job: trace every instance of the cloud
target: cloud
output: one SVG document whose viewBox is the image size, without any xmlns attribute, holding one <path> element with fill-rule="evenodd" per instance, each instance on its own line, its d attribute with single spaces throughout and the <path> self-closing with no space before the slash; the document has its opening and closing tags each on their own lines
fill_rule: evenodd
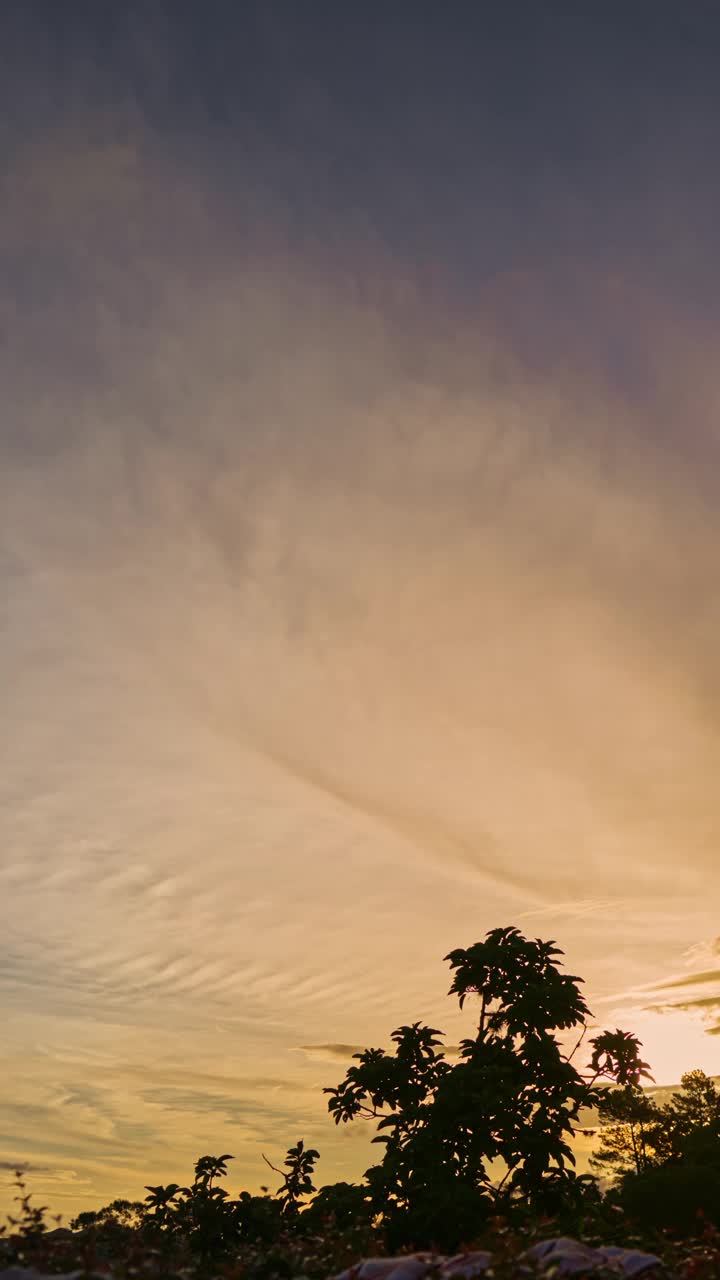
<svg viewBox="0 0 720 1280">
<path fill-rule="evenodd" d="M 362 1053 L 367 1046 L 347 1044 L 331 1044 L 305 1045 L 297 1046 L 297 1048 L 311 1057 L 323 1059 L 337 1059 L 348 1062 L 357 1054 Z M 459 1056 L 461 1049 L 459 1045 L 442 1045 L 442 1051 L 447 1057 Z M 387 1051 L 392 1053 L 392 1047 Z"/>
<path fill-rule="evenodd" d="M 692 968 L 696 965 L 710 963 L 720 956 L 720 936 L 693 943 L 683 954 L 683 962 L 688 968 Z"/>
<path fill-rule="evenodd" d="M 691 999 L 678 998 L 673 994 L 674 988 L 685 984 L 677 983 L 668 993 L 668 997 L 664 1002 L 651 1004 L 646 1006 L 648 1011 L 663 1014 L 675 1014 L 679 1012 L 698 1013 L 702 1016 L 706 1034 L 711 1035 L 717 1034 L 720 1023 L 709 1021 L 713 1014 L 720 1012 L 720 992 Z"/>
<path fill-rule="evenodd" d="M 720 1009 L 720 969 L 710 969 L 667 979 L 663 982 L 650 985 L 647 990 L 658 990 L 664 993 L 666 999 L 646 1006 L 648 1010 L 658 1013 L 696 1012 L 702 1014 L 707 1034 L 713 1035 L 717 1033 L 717 1024 L 708 1022 L 708 1017 L 715 1011 Z M 686 954 L 690 961 L 707 958 L 716 954 L 717 939 L 713 939 L 710 943 L 694 944 Z M 705 994 L 688 999 L 682 993 L 686 988 L 709 987 L 710 991 Z"/>
<path fill-rule="evenodd" d="M 634 1030 L 643 1045 L 643 1056 L 649 1061 L 656 1078 L 660 1075 L 662 1088 L 669 1088 L 673 1080 L 678 1081 L 684 1072 L 697 1067 L 711 1075 L 717 1075 L 719 1064 L 712 1039 L 718 1032 L 717 1016 L 720 1011 L 720 969 L 703 969 L 695 972 L 666 974 L 663 979 L 638 984 L 593 1001 L 605 1010 L 606 1020 Z M 686 964 L 705 963 L 714 956 L 715 942 L 714 934 L 710 941 L 694 942 L 679 954 Z"/>
<path fill-rule="evenodd" d="M 714 982 L 715 983 L 720 983 L 720 969 L 716 969 L 703 971 L 686 976 L 660 983 L 654 985 L 658 988 L 666 988 L 674 989 Z"/>
<path fill-rule="evenodd" d="M 629 904 L 627 899 L 617 898 L 598 899 L 589 898 L 575 901 L 559 901 L 545 904 L 544 906 L 519 913 L 516 919 L 521 920 L 550 917 L 554 919 L 567 917 L 584 918 L 591 916 L 597 916 L 606 917 L 617 912 L 619 908 L 626 908 Z"/>
<path fill-rule="evenodd" d="M 718 820 L 711 797 L 718 764 L 717 612 L 714 601 L 720 528 L 711 490 L 717 444 L 706 416 L 717 378 L 703 333 L 671 326 L 660 300 L 629 279 L 612 286 L 599 271 L 568 267 L 588 330 L 565 346 L 571 315 L 549 301 L 556 276 L 497 277 L 471 313 L 434 297 L 381 249 L 348 235 L 342 271 L 326 251 L 297 252 L 281 211 L 245 163 L 242 212 L 194 143 L 174 147 L 133 110 L 99 117 L 89 142 L 84 114 L 16 142 L 4 180 L 1 249 L 15 265 L 16 295 L 2 298 L 4 406 L 0 439 L 1 659 L 9 680 L 2 770 L 2 992 L 14 1031 L 2 1058 L 18 1100 L 1 1111 L 8 1149 L 91 1167 L 92 1187 L 103 1188 L 102 1162 L 134 1186 L 145 1151 L 157 1152 L 150 1177 L 172 1177 L 232 1122 L 240 1136 L 239 1177 L 256 1178 L 253 1144 L 265 1125 L 280 1144 L 305 1113 L 341 1168 L 316 1063 L 345 1060 L 411 1016 L 447 1027 L 455 1046 L 465 1030 L 449 1001 L 442 955 L 507 919 L 542 919 L 595 992 L 672 991 L 716 980 L 714 968 L 662 984 L 656 977 L 716 925 Z M 648 389 L 640 407 L 601 368 L 606 335 L 644 334 Z M 548 358 L 533 362 L 519 338 L 520 317 L 536 315 Z"/>
<path fill-rule="evenodd" d="M 0 1170 L 13 1172 L 20 1171 L 23 1173 L 42 1173 L 46 1174 L 50 1172 L 49 1166 L 38 1166 L 21 1159 L 14 1160 L 10 1159 L 5 1160 L 0 1160 Z"/>
<path fill-rule="evenodd" d="M 701 997 L 691 1000 L 676 1000 L 663 1004 L 651 1005 L 647 1007 L 653 1011 L 674 1010 L 712 1009 L 720 1006 L 720 994 L 713 996 L 707 996 Z"/>
<path fill-rule="evenodd" d="M 364 1046 L 360 1045 L 337 1043 L 306 1045 L 297 1046 L 298 1050 L 310 1056 L 325 1059 L 338 1059 L 343 1060 L 350 1059 L 355 1055 L 363 1052 Z"/>
</svg>

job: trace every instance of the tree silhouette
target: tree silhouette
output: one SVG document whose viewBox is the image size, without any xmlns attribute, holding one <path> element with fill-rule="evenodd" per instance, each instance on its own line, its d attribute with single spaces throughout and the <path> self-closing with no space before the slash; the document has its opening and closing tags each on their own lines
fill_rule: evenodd
<svg viewBox="0 0 720 1280">
<path fill-rule="evenodd" d="M 680 1089 L 674 1092 L 668 1102 L 660 1106 L 638 1086 L 628 1086 L 619 1090 L 607 1090 L 599 1100 L 598 1110 L 601 1127 L 598 1148 L 590 1159 L 591 1167 L 609 1171 L 619 1182 L 627 1172 L 639 1176 L 652 1169 L 685 1164 L 720 1167 L 720 1095 L 713 1081 L 700 1069 L 682 1074 Z"/>
<path fill-rule="evenodd" d="M 580 1073 L 571 1061 L 586 1031 L 590 1013 L 578 987 L 579 978 L 559 972 L 558 959 L 563 953 L 550 941 L 526 939 L 516 927 L 492 929 L 483 941 L 445 956 L 454 972 L 450 993 L 457 995 L 461 1008 L 471 995 L 480 1002 L 476 1035 L 461 1042 L 459 1062 L 452 1066 L 445 1060 L 438 1030 L 415 1023 L 394 1031 L 395 1055 L 373 1048 L 354 1056 L 359 1065 L 350 1068 L 340 1086 L 326 1089 L 329 1110 L 338 1124 L 361 1116 L 378 1122 L 375 1141 L 385 1146 L 382 1162 L 365 1173 L 374 1210 L 394 1228 L 394 1238 L 437 1243 L 459 1233 L 446 1223 L 449 1211 L 459 1231 L 521 1198 L 539 1212 L 564 1187 L 577 1196 L 579 1181 L 570 1167 L 576 1162 L 569 1143 L 577 1129 L 580 1112 L 602 1096 L 601 1079 L 632 1087 L 649 1074 L 636 1037 L 618 1030 L 594 1037 L 588 1073 Z M 583 1029 L 573 1052 L 566 1056 L 554 1033 Z"/>
<path fill-rule="evenodd" d="M 117 1198 L 97 1211 L 83 1211 L 70 1221 L 70 1228 L 74 1230 L 92 1230 L 102 1235 L 104 1239 L 119 1239 L 139 1228 L 145 1219 L 148 1205 L 140 1201 L 132 1201 L 121 1198 Z"/>
<path fill-rule="evenodd" d="M 601 1126 L 599 1147 L 590 1158 L 590 1167 L 616 1178 L 629 1169 L 639 1175 L 654 1164 L 656 1134 L 661 1113 L 653 1099 L 647 1096 L 641 1086 L 630 1086 L 615 1090 L 610 1090 L 598 1100 L 598 1113 Z"/>
<path fill-rule="evenodd" d="M 682 1075 L 680 1090 L 674 1092 L 669 1101 L 661 1111 L 661 1123 L 658 1135 L 658 1154 L 660 1159 L 676 1162 L 684 1159 L 696 1162 L 708 1162 L 701 1158 L 704 1151 L 709 1154 L 712 1162 L 720 1165 L 720 1144 L 717 1139 L 720 1126 L 720 1095 L 713 1081 L 701 1070 L 693 1070 Z"/>
</svg>

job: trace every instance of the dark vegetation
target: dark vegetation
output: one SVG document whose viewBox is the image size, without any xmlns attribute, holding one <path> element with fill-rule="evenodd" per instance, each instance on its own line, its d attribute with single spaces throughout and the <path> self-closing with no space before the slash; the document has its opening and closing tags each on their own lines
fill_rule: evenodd
<svg viewBox="0 0 720 1280">
<path fill-rule="evenodd" d="M 244 1276 L 251 1280 L 302 1275 L 319 1280 L 369 1256 L 425 1250 L 453 1253 L 464 1248 L 490 1249 L 498 1259 L 493 1276 L 517 1275 L 511 1260 L 535 1240 L 568 1234 L 587 1243 L 630 1245 L 661 1255 L 671 1272 L 682 1277 L 720 1277 L 720 1094 L 702 1071 L 689 1072 L 669 1102 L 659 1106 L 642 1085 L 651 1078 L 636 1036 L 617 1029 L 590 1038 L 588 1067 L 581 1071 L 574 1061 L 588 1030 L 589 1013 L 576 976 L 561 973 L 555 943 L 526 939 L 515 927 L 492 930 L 481 943 L 450 952 L 451 994 L 477 1008 L 476 1032 L 461 1043 L 459 1059 L 447 1061 L 438 1030 L 416 1023 L 400 1027 L 392 1034 L 393 1052 L 370 1048 L 357 1055 L 339 1086 L 327 1089 L 329 1111 L 338 1125 L 365 1118 L 375 1125 L 379 1158 L 359 1184 L 336 1183 L 317 1190 L 313 1181 L 319 1153 L 298 1141 L 275 1172 L 281 1180 L 275 1193 L 229 1195 L 217 1182 L 227 1176 L 230 1154 L 199 1158 L 191 1185 L 148 1186 L 143 1201 L 116 1200 L 96 1212 L 80 1213 L 68 1231 L 48 1232 L 44 1209 L 32 1208 L 21 1174 L 17 1174 L 19 1213 L 9 1220 L 0 1258 L 56 1272 L 78 1268 L 118 1276 L 175 1274 Z M 590 1174 L 577 1175 L 571 1139 L 591 1126 L 598 1140 Z M 574 1046 L 565 1053 L 558 1032 Z"/>
</svg>

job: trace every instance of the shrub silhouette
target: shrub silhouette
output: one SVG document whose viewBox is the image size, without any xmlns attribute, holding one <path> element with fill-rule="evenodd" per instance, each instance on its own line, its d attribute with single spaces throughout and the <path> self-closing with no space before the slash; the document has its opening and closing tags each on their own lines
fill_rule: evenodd
<svg viewBox="0 0 720 1280">
<path fill-rule="evenodd" d="M 321 1188 L 302 1214 L 301 1222 L 304 1230 L 315 1231 L 327 1227 L 348 1228 L 356 1225 L 369 1226 L 373 1216 L 367 1188 L 345 1182 L 338 1182 Z"/>
<path fill-rule="evenodd" d="M 240 1243 L 270 1243 L 278 1238 L 285 1223 L 296 1220 L 301 1199 L 315 1190 L 310 1175 L 319 1153 L 312 1149 L 306 1151 L 301 1141 L 287 1152 L 284 1170 L 277 1170 L 284 1180 L 274 1199 L 267 1195 L 254 1196 L 242 1191 L 237 1200 L 232 1200 L 225 1189 L 214 1185 L 215 1179 L 226 1176 L 228 1161 L 234 1158 L 231 1154 L 201 1156 L 195 1164 L 193 1185 L 185 1188 L 176 1183 L 146 1187 L 148 1194 L 143 1205 L 142 1229 L 152 1242 L 175 1239 L 184 1241 L 192 1252 L 204 1261 L 215 1258 Z"/>
<path fill-rule="evenodd" d="M 294 1218 L 298 1213 L 301 1200 L 316 1191 L 312 1178 L 314 1165 L 319 1157 L 319 1152 L 314 1149 L 305 1149 L 303 1141 L 301 1140 L 287 1152 L 284 1169 L 278 1169 L 263 1157 L 268 1165 L 283 1178 L 283 1184 L 277 1193 L 281 1213 L 287 1218 Z"/>
<path fill-rule="evenodd" d="M 630 1173 L 623 1178 L 617 1201 L 635 1223 L 646 1230 L 671 1229 L 688 1236 L 702 1234 L 708 1222 L 720 1229 L 720 1169 L 687 1163 L 683 1164 L 669 1164 L 647 1170 L 640 1174 Z"/>
<path fill-rule="evenodd" d="M 252 1195 L 246 1191 L 242 1191 L 234 1206 L 235 1220 L 239 1239 L 242 1243 L 255 1245 L 262 1244 L 267 1245 L 278 1239 L 282 1228 L 282 1219 L 281 1208 L 278 1200 L 268 1195 Z"/>
</svg>

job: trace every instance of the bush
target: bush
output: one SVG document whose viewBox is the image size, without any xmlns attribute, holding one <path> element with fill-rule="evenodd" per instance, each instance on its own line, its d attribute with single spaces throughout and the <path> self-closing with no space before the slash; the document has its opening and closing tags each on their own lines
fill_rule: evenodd
<svg viewBox="0 0 720 1280">
<path fill-rule="evenodd" d="M 618 1200 L 623 1210 L 643 1228 L 659 1230 L 668 1228 L 685 1235 L 701 1234 L 707 1222 L 720 1228 L 720 1172 L 712 1168 L 698 1165 L 681 1164 L 663 1166 L 637 1174 L 625 1174 L 619 1189 Z"/>
</svg>

